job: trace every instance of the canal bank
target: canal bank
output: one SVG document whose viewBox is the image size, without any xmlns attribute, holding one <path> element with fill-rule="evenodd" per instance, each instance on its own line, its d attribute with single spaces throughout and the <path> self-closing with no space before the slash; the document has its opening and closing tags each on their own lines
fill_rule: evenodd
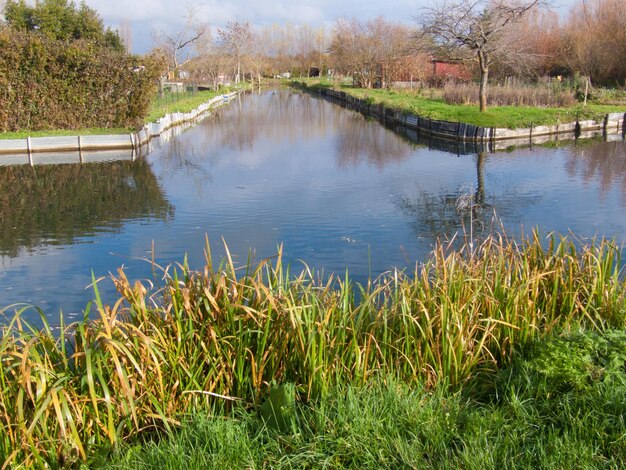
<svg viewBox="0 0 626 470">
<path fill-rule="evenodd" d="M 109 160 L 112 156 L 112 152 L 120 151 L 124 154 L 115 159 L 134 159 L 151 140 L 176 126 L 195 121 L 205 116 L 210 110 L 230 101 L 238 92 L 231 93 L 217 96 L 193 110 L 185 113 L 180 112 L 167 114 L 155 122 L 146 123 L 143 127 L 136 132 L 128 134 L 110 135 L 49 136 L 45 137 L 28 137 L 21 139 L 12 139 L 0 140 L 0 164 L 75 163 L 98 161 L 102 155 Z M 61 154 L 66 154 L 60 158 Z"/>
<path fill-rule="evenodd" d="M 491 150 L 498 150 L 512 147 L 539 144 L 556 140 L 570 140 L 604 135 L 609 140 L 620 140 L 624 139 L 626 113 L 606 113 L 601 120 L 579 120 L 569 123 L 561 123 L 553 125 L 532 126 L 528 128 L 511 129 L 479 126 L 461 122 L 453 122 L 433 119 L 413 114 L 354 96 L 349 93 L 331 88 L 313 87 L 301 82 L 292 82 L 291 85 L 298 89 L 320 96 L 325 99 L 349 109 L 357 111 L 366 116 L 375 118 L 386 124 L 399 125 L 427 136 L 460 142 L 479 143 L 488 144 Z"/>
</svg>

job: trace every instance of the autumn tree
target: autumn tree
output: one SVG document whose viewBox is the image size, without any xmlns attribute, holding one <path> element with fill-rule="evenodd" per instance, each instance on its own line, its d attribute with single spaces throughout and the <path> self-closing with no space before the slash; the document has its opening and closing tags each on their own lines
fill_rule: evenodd
<svg viewBox="0 0 626 470">
<path fill-rule="evenodd" d="M 206 24 L 197 20 L 197 9 L 189 3 L 186 13 L 183 26 L 176 30 L 170 31 L 160 30 L 153 32 L 153 36 L 155 48 L 163 52 L 167 58 L 168 64 L 168 75 L 176 75 L 182 67 L 194 57 L 195 45 L 204 38 L 210 36 L 209 26 Z"/>
<path fill-rule="evenodd" d="M 546 76 L 554 74 L 559 75 L 563 74 L 564 70 L 562 65 L 559 51 L 562 43 L 562 31 L 559 19 L 559 15 L 555 11 L 544 9 L 535 9 L 527 14 L 516 27 L 517 33 L 523 36 L 527 49 L 533 51 L 534 59 L 530 64 L 534 67 L 532 73 L 535 77 Z"/>
<path fill-rule="evenodd" d="M 481 113 L 487 110 L 487 89 L 490 67 L 496 61 L 513 63 L 525 60 L 523 56 L 527 57 L 533 53 L 527 50 L 517 36 L 513 34 L 515 25 L 519 23 L 528 12 L 546 3 L 542 0 L 476 0 L 469 2 L 461 1 L 439 0 L 435 6 L 422 8 L 422 15 L 418 20 L 420 24 L 420 31 L 417 37 L 423 41 L 428 39 L 429 48 L 435 55 L 451 61 L 464 62 L 476 62 L 480 76 L 479 100 Z"/>
<path fill-rule="evenodd" d="M 337 68 L 352 76 L 356 86 L 371 88 L 379 80 L 384 84 L 391 81 L 394 74 L 385 72 L 395 67 L 401 59 L 407 56 L 411 32 L 405 27 L 396 23 L 389 22 L 380 16 L 375 19 L 363 22 L 353 18 L 349 19 L 341 18 L 336 21 L 333 31 L 329 50 Z"/>
<path fill-rule="evenodd" d="M 579 73 L 598 83 L 626 85 L 626 3 L 622 0 L 582 0 L 573 6 L 563 28 L 563 39 L 560 54 L 565 66 L 573 73 Z"/>
<path fill-rule="evenodd" d="M 242 63 L 246 56 L 251 52 L 253 44 L 253 36 L 251 27 L 249 22 L 228 22 L 225 29 L 217 29 L 218 37 L 224 50 L 234 59 L 235 65 L 235 83 L 241 82 L 242 68 Z"/>
</svg>

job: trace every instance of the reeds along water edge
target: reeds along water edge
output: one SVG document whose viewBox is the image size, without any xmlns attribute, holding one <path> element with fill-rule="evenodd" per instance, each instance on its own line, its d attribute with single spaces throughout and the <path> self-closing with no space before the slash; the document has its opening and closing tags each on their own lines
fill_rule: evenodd
<svg viewBox="0 0 626 470">
<path fill-rule="evenodd" d="M 2 329 L 0 384 L 0 457 L 10 465 L 65 465 L 88 460 L 97 452 L 142 433 L 176 426 L 182 416 L 201 409 L 227 409 L 236 400 L 254 406 L 267 395 L 271 383 L 293 382 L 302 400 L 316 399 L 338 384 L 365 384 L 377 377 L 393 376 L 408 384 L 456 387 L 507 364 L 515 348 L 552 332 L 582 328 L 600 330 L 610 326 L 623 329 L 626 310 L 626 286 L 621 273 L 621 251 L 613 242 L 602 239 L 585 244 L 570 238 L 553 235 L 543 240 L 537 232 L 519 242 L 495 232 L 476 245 L 436 244 L 429 259 L 410 272 L 392 270 L 363 285 L 335 275 L 324 278 L 307 268 L 295 274 L 282 261 L 281 249 L 275 257 L 237 268 L 228 250 L 224 261 L 214 266 L 208 242 L 204 271 L 191 271 L 184 262 L 161 269 L 164 280 L 160 286 L 130 281 L 121 269 L 113 279 L 120 296 L 107 305 L 94 282 L 94 303 L 87 307 L 84 320 L 67 326 L 61 317 L 60 332 L 53 331 L 42 312 L 43 328 L 35 328 L 21 319 L 24 309 L 14 313 Z"/>
</svg>

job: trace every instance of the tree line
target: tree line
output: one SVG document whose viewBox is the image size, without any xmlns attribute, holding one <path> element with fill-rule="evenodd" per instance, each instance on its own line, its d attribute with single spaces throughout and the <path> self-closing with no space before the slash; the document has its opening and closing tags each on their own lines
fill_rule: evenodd
<svg viewBox="0 0 626 470">
<path fill-rule="evenodd" d="M 485 107 L 486 81 L 515 77 L 527 82 L 546 76 L 584 76 L 587 84 L 626 87 L 626 3 L 622 0 L 579 0 L 563 19 L 548 8 L 547 0 L 477 0 L 473 2 L 438 0 L 423 9 L 408 23 L 393 22 L 381 17 L 368 20 L 341 17 L 329 28 L 290 24 L 255 27 L 244 21 L 231 21 L 211 34 L 209 26 L 198 22 L 193 10 L 188 11 L 186 23 L 180 31 L 155 33 L 155 50 L 144 57 L 128 54 L 118 34 L 105 27 L 98 14 L 84 3 L 77 5 L 72 0 L 37 0 L 33 6 L 25 0 L 8 0 L 3 8 L 4 18 L 0 23 L 0 131 L 98 127 L 135 127 L 142 123 L 162 77 L 185 78 L 217 88 L 222 83 L 278 76 L 350 76 L 355 85 L 363 87 L 390 86 L 399 81 L 425 82 L 432 73 L 432 59 L 462 64 L 481 82 L 481 109 Z"/>
<path fill-rule="evenodd" d="M 626 87 L 626 3 L 621 0 L 581 0 L 571 7 L 568 14 L 561 18 L 544 0 L 480 0 L 473 2 L 440 0 L 420 10 L 411 23 L 392 22 L 382 17 L 366 20 L 339 17 L 331 28 L 287 24 L 255 28 L 246 22 L 230 23 L 214 35 L 206 34 L 205 40 L 196 43 L 194 57 L 184 67 L 194 78 L 217 84 L 219 77 L 234 81 L 240 80 L 243 73 L 250 78 L 288 73 L 292 76 L 306 76 L 324 74 L 330 69 L 336 74 L 352 76 L 357 87 L 388 86 L 409 74 L 417 81 L 425 79 L 432 67 L 428 63 L 434 58 L 445 61 L 465 63 L 476 78 L 502 79 L 513 76 L 527 80 L 535 80 L 543 76 L 588 76 L 593 84 Z"/>
</svg>

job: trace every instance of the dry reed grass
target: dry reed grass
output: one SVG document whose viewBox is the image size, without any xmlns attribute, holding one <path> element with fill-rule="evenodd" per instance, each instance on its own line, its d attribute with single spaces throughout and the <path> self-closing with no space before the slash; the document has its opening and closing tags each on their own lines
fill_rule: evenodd
<svg viewBox="0 0 626 470">
<path fill-rule="evenodd" d="M 489 87 L 488 92 L 488 106 L 522 106 L 545 107 L 567 107 L 575 105 L 577 101 L 572 90 L 556 88 L 548 86 L 496 86 Z M 479 101 L 479 90 L 477 85 L 473 84 L 467 84 L 447 83 L 443 89 L 443 97 L 445 102 L 450 104 L 473 105 L 477 105 Z"/>
<path fill-rule="evenodd" d="M 231 399 L 255 404 L 266 395 L 271 382 L 295 382 L 302 400 L 322 395 L 338 384 L 364 384 L 376 377 L 394 377 L 409 384 L 458 386 L 509 361 L 515 347 L 557 330 L 583 326 L 600 330 L 610 325 L 623 328 L 626 309 L 625 283 L 620 277 L 620 251 L 610 241 L 600 240 L 581 247 L 570 239 L 552 236 L 543 244 L 536 233 L 529 239 L 518 243 L 502 235 L 492 235 L 475 248 L 452 249 L 449 245 L 437 244 L 430 259 L 411 274 L 394 270 L 364 285 L 354 284 L 348 276 L 323 279 L 306 269 L 294 276 L 279 256 L 263 261 L 255 268 L 236 269 L 230 256 L 215 268 L 207 242 L 205 271 L 193 272 L 184 264 L 162 269 L 167 281 L 157 291 L 139 282 L 131 283 L 121 270 L 113 279 L 121 296 L 111 305 L 104 304 L 95 286 L 94 311 L 88 308 L 83 321 L 53 331 L 46 322 L 41 330 L 26 324 L 18 311 L 2 329 L 0 348 L 0 458 L 9 466 L 73 465 L 87 461 L 136 435 L 177 425 L 181 417 L 194 411 L 228 407 Z"/>
</svg>

